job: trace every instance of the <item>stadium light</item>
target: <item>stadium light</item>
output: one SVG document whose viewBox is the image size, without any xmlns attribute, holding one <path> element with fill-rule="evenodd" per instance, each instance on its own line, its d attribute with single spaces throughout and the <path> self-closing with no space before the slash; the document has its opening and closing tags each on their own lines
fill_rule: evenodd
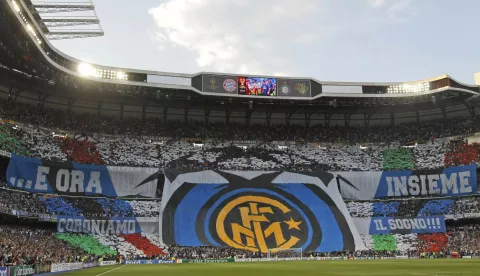
<svg viewBox="0 0 480 276">
<path fill-rule="evenodd" d="M 31 32 L 33 35 L 38 44 L 42 44 L 42 42 L 40 38 L 37 34 L 32 26 L 29 22 L 29 21 L 25 16 L 20 8 L 20 7 L 16 1 L 14 0 L 12 0 L 13 9 L 19 14 L 23 21 L 26 26 L 27 31 Z"/>
<path fill-rule="evenodd" d="M 98 76 L 95 68 L 89 64 L 85 63 L 80 63 L 78 66 L 78 71 L 82 77 L 96 77 Z"/>
<path fill-rule="evenodd" d="M 119 72 L 121 71 L 117 72 L 117 79 L 122 80 L 126 80 L 127 77 L 125 72 Z"/>
<path fill-rule="evenodd" d="M 406 93 L 412 93 L 425 92 L 430 90 L 430 83 L 421 83 L 417 84 L 403 84 L 399 85 L 391 86 L 387 88 L 387 93 L 391 94 Z"/>
<path fill-rule="evenodd" d="M 13 6 L 15 11 L 18 12 L 20 12 L 21 11 L 19 6 L 18 5 L 16 1 L 12 1 Z"/>
<path fill-rule="evenodd" d="M 80 63 L 78 66 L 78 71 L 82 77 L 91 77 L 107 79 L 116 80 L 122 80 L 127 81 L 128 79 L 128 74 L 125 72 L 106 69 L 95 68 L 95 67 L 87 63 Z"/>
</svg>

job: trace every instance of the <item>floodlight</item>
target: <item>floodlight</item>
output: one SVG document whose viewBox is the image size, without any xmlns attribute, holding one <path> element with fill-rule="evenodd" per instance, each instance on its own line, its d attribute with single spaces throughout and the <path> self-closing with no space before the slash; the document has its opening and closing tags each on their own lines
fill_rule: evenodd
<svg viewBox="0 0 480 276">
<path fill-rule="evenodd" d="M 13 6 L 15 11 L 18 12 L 20 12 L 21 11 L 19 6 L 18 5 L 16 1 L 12 1 Z"/>
<path fill-rule="evenodd" d="M 79 72 L 81 76 L 85 77 L 90 76 L 97 76 L 95 68 L 89 64 L 85 63 L 80 63 L 78 66 L 78 72 Z"/>
<path fill-rule="evenodd" d="M 28 23 L 26 27 L 27 29 L 27 30 L 33 33 L 34 32 L 33 27 L 29 24 Z"/>
<path fill-rule="evenodd" d="M 127 80 L 127 76 L 126 73 L 118 71 L 117 74 L 117 79 L 123 80 Z"/>
</svg>

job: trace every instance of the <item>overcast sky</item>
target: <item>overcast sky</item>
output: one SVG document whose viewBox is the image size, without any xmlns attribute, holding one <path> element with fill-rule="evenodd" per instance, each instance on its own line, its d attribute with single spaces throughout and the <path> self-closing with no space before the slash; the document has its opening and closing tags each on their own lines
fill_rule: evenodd
<svg viewBox="0 0 480 276">
<path fill-rule="evenodd" d="M 463 82 L 473 83 L 473 73 L 480 71 L 480 42 L 479 26 L 480 1 L 476 0 L 146 0 L 94 0 L 96 11 L 105 32 L 104 37 L 66 41 L 56 41 L 54 45 L 71 56 L 97 64 L 151 70 L 190 73 L 203 71 L 312 77 L 325 81 L 406 81 L 428 78 L 446 73 Z"/>
</svg>

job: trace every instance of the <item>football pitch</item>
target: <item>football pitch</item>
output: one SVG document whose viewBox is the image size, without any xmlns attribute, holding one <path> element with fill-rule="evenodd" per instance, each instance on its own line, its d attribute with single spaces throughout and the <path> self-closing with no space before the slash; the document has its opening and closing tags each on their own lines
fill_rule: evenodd
<svg viewBox="0 0 480 276">
<path fill-rule="evenodd" d="M 333 275 L 337 276 L 346 275 L 359 276 L 363 275 L 382 276 L 394 275 L 399 276 L 405 275 L 422 276 L 475 275 L 480 275 L 480 259 L 430 259 L 426 260 L 364 260 L 342 261 L 301 261 L 279 262 L 249 263 L 213 263 L 179 264 L 137 265 L 111 266 L 88 269 L 56 275 L 89 276 L 138 276 L 149 275 L 202 276 L 285 276 Z"/>
</svg>

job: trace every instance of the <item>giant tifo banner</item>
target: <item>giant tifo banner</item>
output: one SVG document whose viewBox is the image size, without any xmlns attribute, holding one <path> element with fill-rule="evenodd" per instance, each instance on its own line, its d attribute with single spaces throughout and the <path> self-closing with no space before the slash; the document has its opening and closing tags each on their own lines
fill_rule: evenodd
<svg viewBox="0 0 480 276">
<path fill-rule="evenodd" d="M 367 200 L 383 198 L 388 198 L 409 197 L 416 196 L 420 197 L 437 196 L 453 196 L 478 194 L 477 183 L 476 165 L 468 165 L 464 166 L 452 167 L 434 170 L 413 170 L 381 172 L 335 172 L 336 180 L 343 198 L 355 200 Z"/>
<path fill-rule="evenodd" d="M 304 252 L 312 251 L 325 252 L 348 250 L 364 250 L 365 246 L 352 220 L 339 192 L 334 175 L 326 172 L 312 173 L 266 172 L 248 171 L 244 172 L 224 171 L 207 171 L 184 173 L 166 170 L 162 203 L 161 228 L 162 243 L 186 246 L 225 246 L 257 252 L 266 252 L 270 249 L 302 248 Z"/>
<path fill-rule="evenodd" d="M 72 163 L 62 163 L 12 155 L 7 171 L 8 186 L 32 192 L 61 194 L 64 195 L 103 195 L 112 197 L 137 196 L 154 198 L 156 194 L 158 178 L 158 168 L 148 168 L 94 165 L 87 165 Z"/>
</svg>

